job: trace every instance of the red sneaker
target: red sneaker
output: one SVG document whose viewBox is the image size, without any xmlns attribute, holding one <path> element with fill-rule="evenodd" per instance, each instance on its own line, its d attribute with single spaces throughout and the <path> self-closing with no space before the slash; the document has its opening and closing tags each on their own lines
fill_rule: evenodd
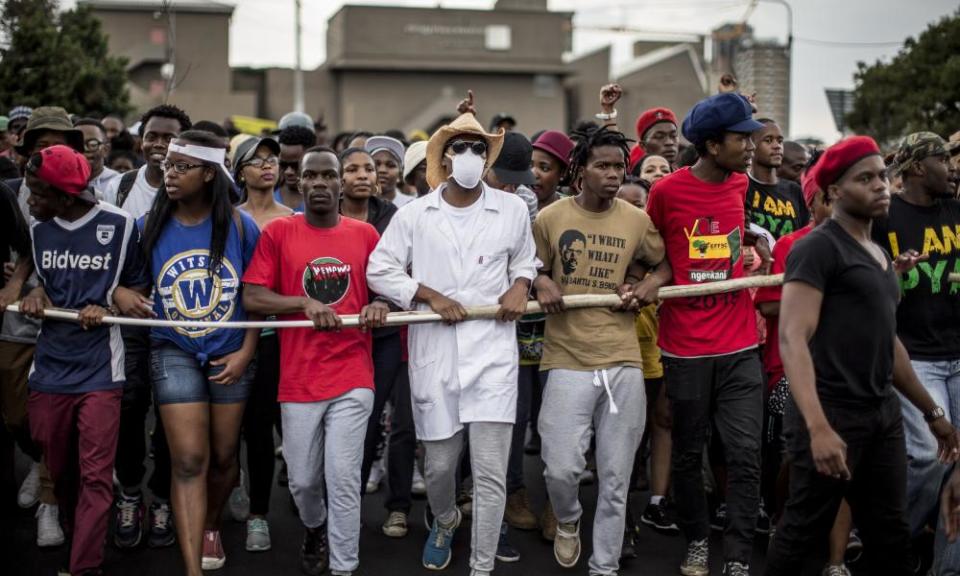
<svg viewBox="0 0 960 576">
<path fill-rule="evenodd" d="M 202 548 L 202 561 L 201 566 L 203 570 L 217 570 L 223 567 L 226 560 L 225 553 L 223 549 L 219 530 L 204 530 Z"/>
</svg>

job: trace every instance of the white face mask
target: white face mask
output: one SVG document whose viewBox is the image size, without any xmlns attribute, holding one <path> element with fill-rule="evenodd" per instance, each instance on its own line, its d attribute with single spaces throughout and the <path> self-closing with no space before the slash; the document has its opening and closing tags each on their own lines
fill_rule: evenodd
<svg viewBox="0 0 960 576">
<path fill-rule="evenodd" d="M 476 155 L 472 150 L 468 149 L 460 154 L 452 156 L 452 172 L 451 177 L 463 188 L 469 190 L 474 189 L 480 182 L 485 164 L 485 159 L 481 156 Z"/>
</svg>

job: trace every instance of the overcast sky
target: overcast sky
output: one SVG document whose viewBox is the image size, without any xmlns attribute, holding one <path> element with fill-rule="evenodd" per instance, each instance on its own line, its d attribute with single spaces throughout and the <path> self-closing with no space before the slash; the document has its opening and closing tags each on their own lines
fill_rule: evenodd
<svg viewBox="0 0 960 576">
<path fill-rule="evenodd" d="M 795 39 L 793 55 L 792 124 L 793 136 L 816 136 L 830 142 L 838 137 L 824 92 L 825 88 L 852 88 L 857 60 L 870 62 L 895 56 L 906 36 L 915 36 L 930 23 L 956 10 L 957 0 L 788 0 L 793 9 L 793 32 Z M 614 46 L 613 72 L 626 62 L 633 34 L 617 34 L 585 29 L 590 27 L 623 26 L 656 32 L 676 32 L 706 34 L 718 24 L 741 21 L 749 4 L 749 0 L 549 0 L 550 10 L 575 11 L 574 53 L 583 53 L 612 42 Z M 294 0 L 231 0 L 236 7 L 232 23 L 230 58 L 232 65 L 259 66 L 275 65 L 292 66 L 294 61 L 293 18 Z M 303 9 L 303 51 L 305 68 L 312 69 L 324 61 L 326 22 L 343 4 L 363 4 L 491 9 L 496 0 L 302 0 Z M 787 39 L 787 12 L 783 5 L 770 0 L 762 0 L 749 20 L 758 37 Z"/>
</svg>

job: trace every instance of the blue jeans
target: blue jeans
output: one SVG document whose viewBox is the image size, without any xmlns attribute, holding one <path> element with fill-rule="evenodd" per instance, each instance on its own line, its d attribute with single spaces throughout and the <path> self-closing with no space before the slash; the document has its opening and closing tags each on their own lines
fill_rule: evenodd
<svg viewBox="0 0 960 576">
<path fill-rule="evenodd" d="M 255 372 L 256 360 L 250 362 L 241 378 L 235 384 L 227 385 L 211 382 L 210 378 L 224 371 L 225 366 L 201 365 L 195 355 L 167 342 L 152 341 L 151 346 L 150 366 L 157 405 L 202 402 L 216 404 L 224 404 L 245 402 L 250 395 Z"/>
<path fill-rule="evenodd" d="M 907 477 L 908 519 L 912 533 L 915 537 L 927 523 L 937 519 L 939 498 L 949 467 L 939 463 L 937 459 L 937 442 L 919 410 L 901 395 L 901 401 L 908 460 Z M 960 426 L 960 359 L 942 361 L 911 361 L 914 370 L 925 388 L 937 404 L 942 407 L 953 426 Z M 960 540 L 952 544 L 947 542 L 941 526 L 938 530 L 935 558 L 935 574 L 939 576 L 960 575 Z"/>
</svg>

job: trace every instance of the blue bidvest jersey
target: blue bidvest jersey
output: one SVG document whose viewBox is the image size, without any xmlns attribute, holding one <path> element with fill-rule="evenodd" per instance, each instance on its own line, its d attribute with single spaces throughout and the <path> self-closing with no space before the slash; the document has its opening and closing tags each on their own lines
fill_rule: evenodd
<svg viewBox="0 0 960 576">
<path fill-rule="evenodd" d="M 31 228 L 34 261 L 38 277 L 53 306 L 78 310 L 92 304 L 107 307 L 111 306 L 113 293 L 117 286 L 138 287 L 149 285 L 139 244 L 139 232 L 132 217 L 120 209 L 105 203 L 98 203 L 83 217 L 73 222 L 55 218 L 45 222 L 35 222 Z M 83 331 L 78 323 L 43 319 L 29 378 L 29 388 L 45 393 L 76 394 L 122 387 L 124 380 L 124 349 L 119 326 L 102 326 Z"/>
<path fill-rule="evenodd" d="M 158 318 L 172 320 L 238 321 L 246 320 L 241 297 L 241 278 L 251 258 L 260 234 L 254 219 L 243 211 L 237 211 L 243 229 L 242 240 L 237 223 L 231 221 L 223 259 L 218 273 L 212 277 L 208 269 L 209 264 L 212 221 L 209 217 L 197 225 L 184 225 L 172 217 L 165 226 L 152 250 L 150 276 L 154 285 L 154 309 Z M 151 339 L 169 342 L 195 355 L 202 364 L 213 358 L 236 351 L 242 346 L 245 330 L 210 328 L 153 328 L 151 332 Z M 137 222 L 141 229 L 144 222 L 142 218 Z"/>
</svg>

